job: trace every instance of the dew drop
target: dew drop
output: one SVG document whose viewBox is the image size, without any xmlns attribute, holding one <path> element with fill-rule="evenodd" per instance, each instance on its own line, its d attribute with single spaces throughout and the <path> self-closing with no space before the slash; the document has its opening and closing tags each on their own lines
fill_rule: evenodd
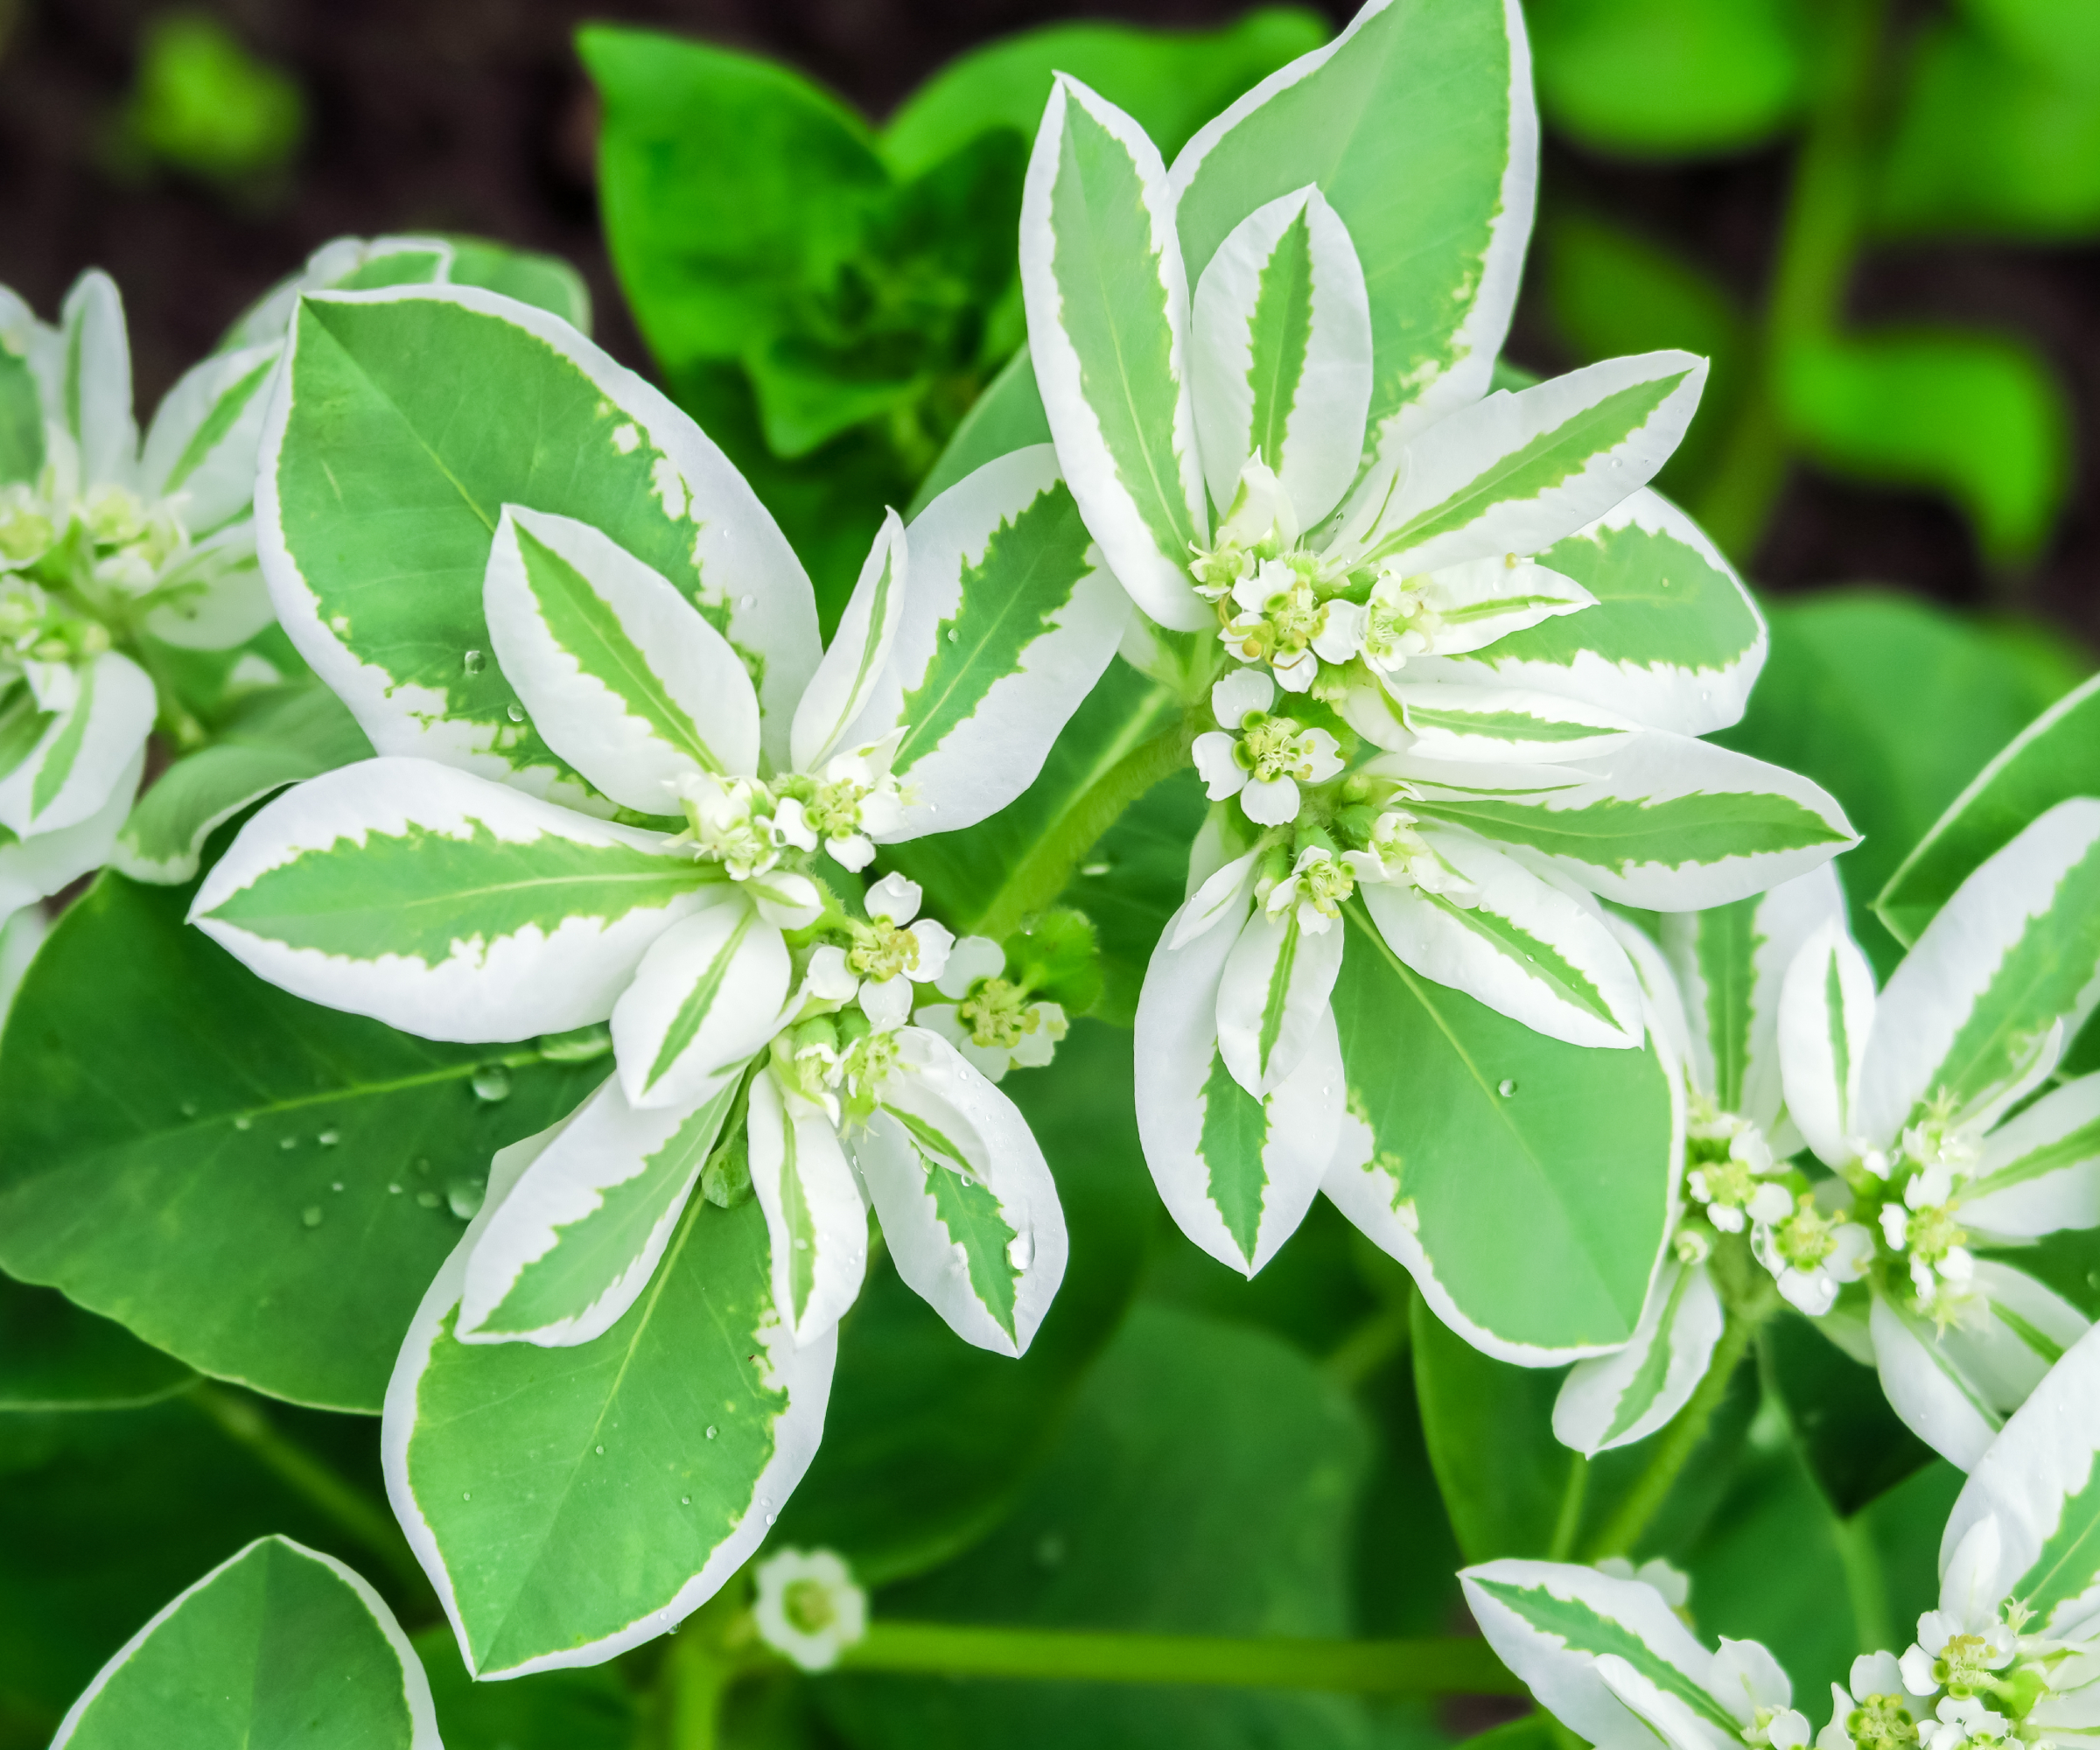
<svg viewBox="0 0 2100 1750">
<path fill-rule="evenodd" d="M 506 1099 L 511 1092 L 511 1074 L 506 1067 L 500 1063 L 482 1067 L 473 1073 L 471 1085 L 476 1097 L 483 1102 L 494 1102 Z"/>
<path fill-rule="evenodd" d="M 339 1130 L 330 1129 L 318 1133 L 316 1138 L 317 1143 L 322 1147 L 332 1147 L 340 1144 L 342 1137 Z"/>
<path fill-rule="evenodd" d="M 288 1136 L 282 1138 L 279 1144 L 281 1150 L 290 1151 L 297 1147 L 297 1140 L 296 1137 Z"/>
<path fill-rule="evenodd" d="M 718 1431 L 716 1426 L 710 1424 L 705 1430 L 705 1438 L 710 1440 L 717 1438 Z"/>
<path fill-rule="evenodd" d="M 344 1181 L 336 1181 L 332 1183 L 332 1191 L 340 1194 L 345 1188 Z"/>
<path fill-rule="evenodd" d="M 748 610 L 755 606 L 756 600 L 755 595 L 746 594 L 740 598 L 739 605 L 741 608 Z"/>
<path fill-rule="evenodd" d="M 434 1209 L 440 1206 L 442 1200 L 437 1191 L 426 1190 L 417 1194 L 416 1201 L 423 1208 Z"/>
<path fill-rule="evenodd" d="M 1014 1270 L 1026 1270 L 1033 1261 L 1034 1249 L 1032 1236 L 1021 1235 L 1016 1236 L 1006 1248 L 1006 1255 L 1009 1264 Z"/>
<path fill-rule="evenodd" d="M 606 1449 L 603 1444 L 599 1444 L 595 1446 L 595 1452 L 597 1455 L 603 1455 Z"/>
<path fill-rule="evenodd" d="M 447 1184 L 445 1200 L 453 1215 L 462 1221 L 471 1220 L 480 1210 L 485 1197 L 486 1181 L 480 1179 L 455 1178 Z"/>
<path fill-rule="evenodd" d="M 179 1110 L 180 1116 L 186 1118 L 192 1118 L 197 1116 L 199 1109 L 197 1102 L 192 1099 L 180 1102 Z"/>
<path fill-rule="evenodd" d="M 766 1524 L 770 1527 L 777 1522 L 777 1514 L 769 1510 L 766 1516 Z"/>
<path fill-rule="evenodd" d="M 252 1128 L 253 1119 L 245 1114 L 234 1116 L 234 1128 L 238 1131 L 245 1132 Z"/>
<path fill-rule="evenodd" d="M 402 1187 L 397 1183 L 389 1183 L 387 1188 L 389 1194 L 400 1194 Z"/>
<path fill-rule="evenodd" d="M 1082 877 L 1097 878 L 1109 874 L 1113 865 L 1110 863 L 1103 860 L 1082 864 L 1079 872 Z"/>
<path fill-rule="evenodd" d="M 1505 1079 L 1499 1083 L 1497 1091 L 1502 1097 L 1508 1098 L 1514 1096 L 1517 1090 L 1517 1084 L 1514 1079 Z"/>
<path fill-rule="evenodd" d="M 808 1238 L 804 1236 L 798 1236 L 794 1242 L 795 1250 L 799 1251 L 808 1251 L 810 1243 Z"/>
<path fill-rule="evenodd" d="M 690 1506 L 690 1496 L 681 1496 L 680 1505 L 683 1506 Z"/>
<path fill-rule="evenodd" d="M 472 1502 L 471 1491 L 463 1491 L 462 1498 L 463 1502 Z"/>
<path fill-rule="evenodd" d="M 304 1226 L 310 1229 L 318 1228 L 324 1221 L 324 1210 L 318 1206 L 308 1206 L 302 1213 L 301 1220 Z"/>
<path fill-rule="evenodd" d="M 507 716 L 513 724 L 523 724 L 526 719 L 526 712 L 521 704 L 514 702 L 507 706 Z"/>
<path fill-rule="evenodd" d="M 463 665 L 466 675 L 473 676 L 480 674 L 485 668 L 486 659 L 483 652 L 478 648 L 468 648 L 464 654 Z"/>
</svg>

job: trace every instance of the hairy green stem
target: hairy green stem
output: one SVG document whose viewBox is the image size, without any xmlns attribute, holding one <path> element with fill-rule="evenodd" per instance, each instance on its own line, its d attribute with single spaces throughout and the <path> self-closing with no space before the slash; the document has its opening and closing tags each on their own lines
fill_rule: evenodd
<svg viewBox="0 0 2100 1750">
<path fill-rule="evenodd" d="M 1694 514 L 1723 550 L 1746 564 L 1751 561 L 1783 487 L 1790 456 L 1780 381 L 1794 352 L 1837 332 L 1859 242 L 1876 130 L 1877 80 L 1887 0 L 1835 0 L 1828 9 L 1821 83 L 1812 101 L 1805 136 L 1797 154 L 1770 288 L 1749 375 L 1732 425 L 1719 444 L 1708 483 L 1691 505 Z"/>
<path fill-rule="evenodd" d="M 1130 804 L 1186 764 L 1196 726 L 1194 714 L 1185 713 L 1180 719 L 1135 747 L 1111 766 L 1064 812 L 1056 827 L 1015 867 L 972 925 L 972 932 L 1000 942 L 1029 917 L 1054 903 L 1085 857 Z"/>
<path fill-rule="evenodd" d="M 186 1396 L 224 1434 L 346 1536 L 383 1563 L 391 1575 L 421 1601 L 436 1602 L 428 1580 L 391 1514 L 321 1460 L 284 1434 L 253 1397 L 216 1384 L 202 1382 L 188 1389 Z"/>
<path fill-rule="evenodd" d="M 1522 1687 L 1479 1638 L 1453 1638 L 1405 1641 L 1331 1641 L 1107 1633 L 878 1620 L 840 1659 L 841 1669 L 998 1678 L 1315 1690 L 1365 1695 L 1522 1694 Z"/>
<path fill-rule="evenodd" d="M 1590 1545 L 1586 1560 L 1631 1555 L 1708 1429 L 1761 1320 L 1761 1312 L 1731 1308 L 1705 1374 L 1686 1404 L 1663 1431 L 1659 1446 L 1632 1489 Z"/>
</svg>

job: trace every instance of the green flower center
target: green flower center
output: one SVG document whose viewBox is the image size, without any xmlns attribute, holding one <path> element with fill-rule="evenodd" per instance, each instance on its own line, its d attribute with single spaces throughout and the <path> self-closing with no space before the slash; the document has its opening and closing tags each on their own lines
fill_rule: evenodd
<svg viewBox="0 0 2100 1750">
<path fill-rule="evenodd" d="M 847 837 L 859 831 L 861 802 L 872 793 L 869 787 L 850 779 L 834 781 L 818 781 L 812 785 L 804 803 L 805 817 L 812 830 L 821 837 Z"/>
<path fill-rule="evenodd" d="M 1959 1697 L 1970 1695 L 1994 1684 L 1996 1676 L 1990 1662 L 1991 1645 L 1985 1637 L 1970 1633 L 1951 1636 L 1943 1646 L 1933 1669 L 1935 1677 L 1950 1694 Z"/>
<path fill-rule="evenodd" d="M 1812 1195 L 1803 1193 L 1798 1200 L 1796 1213 L 1775 1227 L 1774 1242 L 1778 1253 L 1788 1264 L 1799 1270 L 1812 1270 L 1828 1259 L 1836 1250 L 1838 1220 L 1816 1211 Z"/>
<path fill-rule="evenodd" d="M 1026 991 L 1001 976 L 989 979 L 957 1007 L 958 1018 L 970 1028 L 971 1041 L 981 1047 L 1014 1050 L 1026 1035 L 1039 1030 L 1040 1015 L 1028 1002 Z"/>
<path fill-rule="evenodd" d="M 908 972 L 919 963 L 920 942 L 909 930 L 881 919 L 867 925 L 854 925 L 854 945 L 847 952 L 847 965 L 858 977 L 879 982 Z"/>
<path fill-rule="evenodd" d="M 832 1626 L 837 1618 L 830 1588 L 816 1579 L 798 1579 L 788 1583 L 782 1592 L 782 1613 L 792 1626 L 803 1634 L 817 1634 Z"/>
<path fill-rule="evenodd" d="M 1905 1225 L 1907 1249 L 1917 1258 L 1928 1264 L 1937 1264 L 1954 1249 L 1965 1245 L 1970 1236 L 1961 1226 L 1950 1204 L 1919 1209 L 1909 1215 Z"/>
<path fill-rule="evenodd" d="M 1874 1693 L 1861 1698 L 1858 1705 L 1845 1717 L 1844 1726 L 1858 1750 L 1897 1750 L 1919 1741 L 1918 1727 L 1903 1698 Z"/>
<path fill-rule="evenodd" d="M 1311 760 L 1301 742 L 1300 728 L 1293 720 L 1252 713 L 1242 728 L 1235 751 L 1237 762 L 1258 781 L 1272 781 L 1283 776 L 1310 780 Z"/>
</svg>

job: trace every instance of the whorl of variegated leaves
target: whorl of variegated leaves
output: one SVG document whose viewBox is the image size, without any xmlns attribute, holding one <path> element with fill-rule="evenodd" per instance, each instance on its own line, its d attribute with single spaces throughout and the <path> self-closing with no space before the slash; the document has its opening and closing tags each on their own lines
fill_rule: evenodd
<svg viewBox="0 0 2100 1750">
<path fill-rule="evenodd" d="M 70 1708 L 52 1740 L 54 1750 L 125 1750 L 143 1743 L 245 1743 L 286 1723 L 326 1718 L 339 1740 L 384 1750 L 442 1750 L 433 1700 L 424 1667 L 388 1606 L 364 1578 L 333 1558 L 274 1535 L 249 1544 L 170 1600 L 111 1657 Z"/>
<path fill-rule="evenodd" d="M 1199 1245 L 1250 1271 L 1287 1236 L 1323 1179 L 1424 1278 L 1449 1245 L 1399 1175 L 1436 1170 L 1417 1124 L 1300 1123 L 1296 1104 L 1366 1109 L 1377 1054 L 1336 1007 L 1352 956 L 1375 953 L 1377 976 L 1440 984 L 1550 1042 L 1638 1051 L 1646 1035 L 1638 981 L 1597 900 L 1672 912 L 1734 901 L 1821 866 L 1853 838 L 1836 803 L 1813 784 L 1694 738 L 1734 718 L 1763 652 L 1763 628 L 1727 565 L 1683 516 L 1645 491 L 1697 408 L 1705 363 L 1679 352 L 1610 360 L 1519 392 L 1487 393 L 1528 225 L 1536 138 L 1520 16 L 1483 0 L 1435 10 L 1373 4 L 1334 46 L 1292 63 L 1198 135 L 1172 173 L 1134 121 L 1074 80 L 1060 78 L 1039 130 L 1023 196 L 1021 276 L 1037 382 L 1060 460 L 1090 529 L 1139 608 L 1164 627 L 1215 636 L 1181 668 L 1218 676 L 1193 754 L 1215 808 L 1186 907 L 1161 939 L 1138 1014 L 1141 1137 L 1162 1194 Z M 1505 1329 L 1498 1354 L 1598 1354 L 1632 1334 L 1625 1256 L 1593 1278 L 1599 1301 L 1543 1346 Z M 1469 1331 L 1501 1319 L 1483 1270 L 1436 1292 Z"/>
</svg>

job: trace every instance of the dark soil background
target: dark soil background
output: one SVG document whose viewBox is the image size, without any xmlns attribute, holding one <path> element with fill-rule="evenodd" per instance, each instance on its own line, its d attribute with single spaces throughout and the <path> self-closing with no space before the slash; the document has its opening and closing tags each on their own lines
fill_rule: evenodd
<svg viewBox="0 0 2100 1750">
<path fill-rule="evenodd" d="M 331 235 L 423 228 L 468 230 L 564 255 L 587 275 L 598 302 L 598 338 L 626 363 L 648 363 L 613 284 L 594 220 L 592 99 L 568 43 L 574 24 L 593 16 L 647 22 L 789 60 L 878 117 L 942 61 L 979 41 L 1032 24 L 1086 14 L 1172 25 L 1220 22 L 1243 9 L 1237 0 L 1128 0 L 1091 6 L 1049 0 L 217 0 L 214 8 L 257 52 L 296 74 L 310 103 L 309 138 L 286 186 L 271 204 L 247 212 L 179 178 L 126 175 L 109 167 L 112 121 L 130 84 L 141 25 L 160 0 L 0 0 L 0 276 L 48 315 L 77 271 L 94 264 L 110 270 L 125 292 L 143 405 L 150 402 L 247 302 Z M 1867 580 L 1899 584 L 1946 602 L 1988 607 L 2025 603 L 2090 649 L 2100 649 L 2100 249 L 1948 246 L 1872 255 L 1854 284 L 1855 316 L 1979 321 L 2021 329 L 2055 362 L 2077 410 L 2078 452 L 2072 498 L 2051 547 L 2024 578 L 1988 577 L 1961 520 L 1936 500 L 1852 486 L 1798 469 L 1751 571 L 1772 590 Z M 1680 169 L 1610 164 L 1549 144 L 1544 201 L 1572 192 L 1678 243 L 1743 289 L 1760 283 L 1787 179 L 1784 151 Z M 1564 368 L 1546 325 L 1530 308 L 1520 311 L 1512 354 L 1537 368 Z"/>
</svg>

